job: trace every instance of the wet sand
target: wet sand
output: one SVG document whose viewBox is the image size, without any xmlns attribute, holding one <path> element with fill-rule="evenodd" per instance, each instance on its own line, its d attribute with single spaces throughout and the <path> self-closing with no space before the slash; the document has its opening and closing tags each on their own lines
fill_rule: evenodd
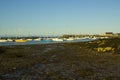
<svg viewBox="0 0 120 80">
<path fill-rule="evenodd" d="M 80 43 L 60 43 L 50 44 L 30 45 L 12 46 L 8 46 L 0 47 L 0 79 L 3 80 L 119 80 L 120 78 L 120 54 L 114 54 L 110 52 L 103 53 L 99 53 L 91 48 L 95 47 L 92 44 L 88 42 L 82 42 Z"/>
</svg>

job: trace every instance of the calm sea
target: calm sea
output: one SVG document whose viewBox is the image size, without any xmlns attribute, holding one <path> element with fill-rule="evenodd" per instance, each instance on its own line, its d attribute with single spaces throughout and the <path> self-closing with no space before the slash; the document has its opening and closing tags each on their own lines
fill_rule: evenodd
<svg viewBox="0 0 120 80">
<path fill-rule="evenodd" d="M 17 45 L 23 45 L 36 44 L 42 44 L 55 43 L 63 43 L 76 42 L 82 42 L 91 41 L 91 39 L 79 39 L 79 40 L 65 41 L 60 41 L 62 42 L 58 41 L 46 40 L 36 41 L 32 41 L 17 43 L 19 42 L 0 42 L 0 46 L 4 46 Z"/>
</svg>

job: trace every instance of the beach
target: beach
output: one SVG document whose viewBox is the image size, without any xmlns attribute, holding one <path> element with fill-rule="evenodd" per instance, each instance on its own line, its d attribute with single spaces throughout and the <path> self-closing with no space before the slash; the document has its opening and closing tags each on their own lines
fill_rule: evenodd
<svg viewBox="0 0 120 80">
<path fill-rule="evenodd" d="M 0 49 L 0 79 L 3 80 L 119 80 L 120 76 L 120 65 L 119 61 L 120 61 L 119 47 L 119 43 L 120 39 L 107 39 L 103 40 L 99 40 L 87 42 L 79 42 L 63 43 L 45 44 L 19 45 L 5 46 L 1 46 Z M 103 47 L 110 46 L 115 48 L 115 50 L 114 52 L 110 51 L 106 52 L 99 52 L 95 50 L 98 46 Z M 103 43 L 104 41 L 104 45 Z"/>
</svg>

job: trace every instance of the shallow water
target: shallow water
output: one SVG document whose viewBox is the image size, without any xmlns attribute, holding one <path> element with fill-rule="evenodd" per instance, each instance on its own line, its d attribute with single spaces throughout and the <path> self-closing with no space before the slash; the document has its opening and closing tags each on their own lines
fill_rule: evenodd
<svg viewBox="0 0 120 80">
<path fill-rule="evenodd" d="M 23 45 L 36 44 L 42 44 L 55 43 L 61 43 L 74 42 L 82 42 L 91 41 L 91 39 L 79 39 L 79 40 L 65 41 L 56 41 L 48 40 L 34 41 L 20 42 L 22 43 L 14 42 L 0 42 L 0 46 L 4 46 L 17 45 Z"/>
</svg>

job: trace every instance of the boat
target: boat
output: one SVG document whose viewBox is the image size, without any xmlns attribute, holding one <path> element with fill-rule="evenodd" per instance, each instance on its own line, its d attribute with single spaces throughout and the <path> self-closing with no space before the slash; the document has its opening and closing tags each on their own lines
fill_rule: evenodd
<svg viewBox="0 0 120 80">
<path fill-rule="evenodd" d="M 18 42 L 27 42 L 27 40 L 23 39 L 16 39 L 13 41 Z"/>
<path fill-rule="evenodd" d="M 32 39 L 27 39 L 27 41 L 32 41 Z"/>
<path fill-rule="evenodd" d="M 8 41 L 4 39 L 0 39 L 0 42 L 6 42 Z"/>
<path fill-rule="evenodd" d="M 35 41 L 41 41 L 41 38 L 37 38 L 35 39 L 33 40 Z"/>
<path fill-rule="evenodd" d="M 90 39 L 95 40 L 100 39 L 98 37 L 94 37 Z"/>
<path fill-rule="evenodd" d="M 7 39 L 8 42 L 12 42 L 14 40 L 11 39 Z"/>
<path fill-rule="evenodd" d="M 65 40 L 69 41 L 73 41 L 75 39 L 73 38 L 69 38 Z"/>
<path fill-rule="evenodd" d="M 56 38 L 52 38 L 52 41 L 63 41 L 63 39 Z"/>
</svg>

